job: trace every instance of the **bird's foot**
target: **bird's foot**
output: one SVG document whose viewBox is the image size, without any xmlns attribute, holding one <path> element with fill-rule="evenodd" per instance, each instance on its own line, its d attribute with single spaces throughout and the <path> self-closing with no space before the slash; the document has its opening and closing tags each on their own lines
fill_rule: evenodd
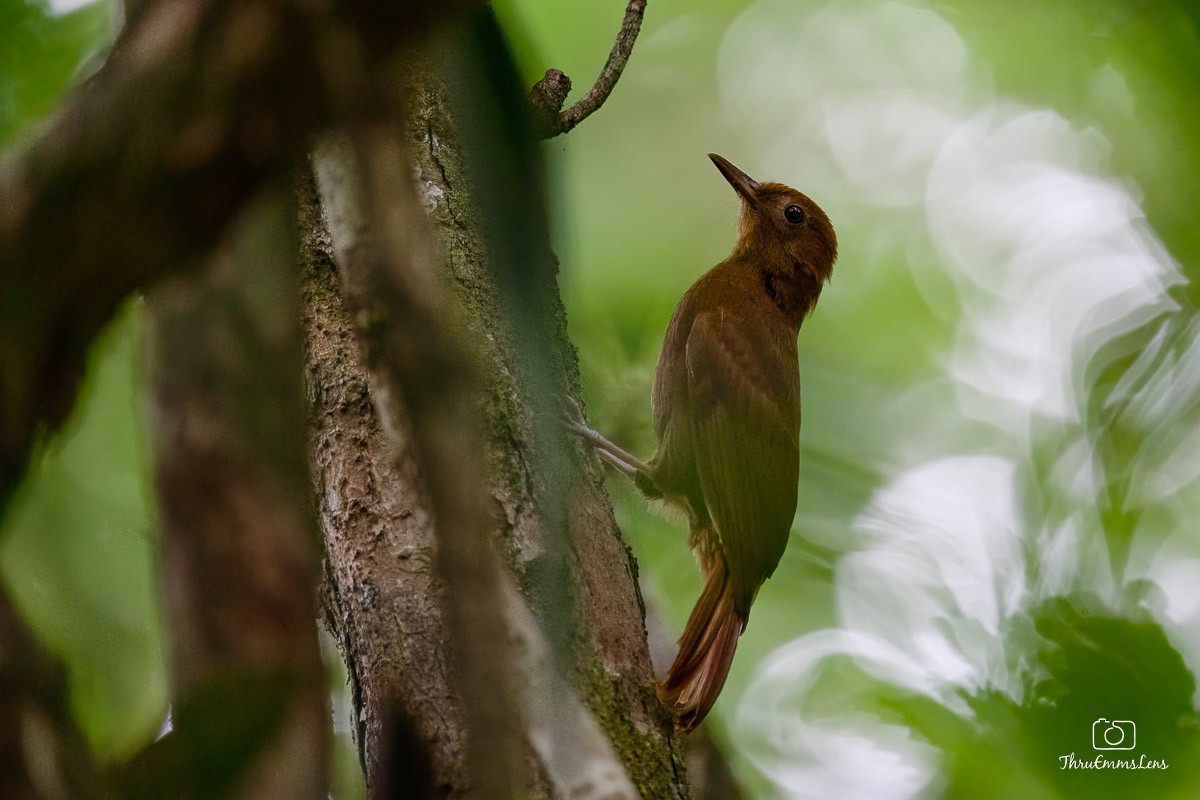
<svg viewBox="0 0 1200 800">
<path fill-rule="evenodd" d="M 648 465 L 629 452 L 612 442 L 586 424 L 582 408 L 574 398 L 566 397 L 563 404 L 564 408 L 561 420 L 567 431 L 587 442 L 599 456 L 628 477 L 636 481 L 639 472 L 648 479 L 650 474 Z"/>
</svg>

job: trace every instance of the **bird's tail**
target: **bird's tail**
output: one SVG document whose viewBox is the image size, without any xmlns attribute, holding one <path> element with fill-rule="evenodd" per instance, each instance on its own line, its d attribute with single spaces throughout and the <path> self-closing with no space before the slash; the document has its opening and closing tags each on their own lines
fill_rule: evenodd
<svg viewBox="0 0 1200 800">
<path fill-rule="evenodd" d="M 661 700 L 675 715 L 677 728 L 684 732 L 691 731 L 710 711 L 725 683 L 744 622 L 735 610 L 731 585 L 725 564 L 720 563 L 709 574 L 704 590 L 692 611 L 679 642 L 679 650 L 674 661 L 659 686 L 658 692 Z"/>
</svg>

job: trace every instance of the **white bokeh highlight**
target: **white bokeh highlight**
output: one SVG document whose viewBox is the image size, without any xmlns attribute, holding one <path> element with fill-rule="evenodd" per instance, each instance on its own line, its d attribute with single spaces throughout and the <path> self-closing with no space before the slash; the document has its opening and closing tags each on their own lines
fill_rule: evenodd
<svg viewBox="0 0 1200 800">
<path fill-rule="evenodd" d="M 1087 164 L 1107 146 L 1095 131 L 1078 132 L 1054 112 L 993 105 L 959 125 L 945 143 L 928 176 L 925 209 L 929 234 L 958 290 L 963 313 L 959 335 L 949 363 L 963 413 L 1023 436 L 1033 414 L 1075 423 L 1083 419 L 1084 371 L 1099 345 L 1177 307 L 1165 291 L 1182 280 L 1180 271 L 1141 223 L 1142 213 L 1124 185 L 1088 173 Z"/>
</svg>

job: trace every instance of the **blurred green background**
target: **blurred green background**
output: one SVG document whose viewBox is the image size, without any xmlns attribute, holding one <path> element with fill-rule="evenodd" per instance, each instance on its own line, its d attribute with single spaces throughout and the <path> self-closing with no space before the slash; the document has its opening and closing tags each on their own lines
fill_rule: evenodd
<svg viewBox="0 0 1200 800">
<path fill-rule="evenodd" d="M 918 2 L 653 0 L 628 69 L 606 106 L 577 129 L 543 147 L 552 168 L 553 221 L 563 287 L 593 425 L 638 454 L 653 452 L 649 393 L 662 332 L 682 292 L 732 248 L 738 203 L 704 153 L 719 152 L 759 179 L 785 181 L 815 198 L 835 221 L 842 250 L 833 280 L 800 336 L 803 414 L 800 504 L 788 553 L 761 593 L 712 723 L 751 794 L 760 797 L 1199 797 L 1200 541 L 1200 340 L 1195 287 L 1200 267 L 1200 12 L 1192 2 L 1095 0 Z M 152 499 L 138 396 L 136 303 L 97 344 L 83 402 L 68 427 L 50 442 L 3 523 L 2 573 L 41 634 L 69 663 L 74 706 L 97 753 L 117 758 L 155 735 L 166 708 L 153 557 Z M 85 77 L 112 34 L 111 12 L 103 1 L 61 14 L 18 0 L 0 0 L 0 146 L 19 145 L 70 84 Z M 581 94 L 600 69 L 620 20 L 622 2 L 496 1 L 531 85 L 548 66 L 565 70 Z M 609 481 L 622 527 L 639 560 L 646 593 L 676 632 L 701 587 L 681 526 L 656 518 L 623 480 Z M 1098 757 L 1169 763 L 1169 769 L 1073 769 Z M 1116 719 L 1128 750 L 1096 750 Z"/>
</svg>

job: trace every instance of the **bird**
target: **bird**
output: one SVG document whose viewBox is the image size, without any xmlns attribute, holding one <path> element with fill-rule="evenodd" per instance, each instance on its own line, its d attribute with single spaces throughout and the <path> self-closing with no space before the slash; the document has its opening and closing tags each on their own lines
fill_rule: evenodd
<svg viewBox="0 0 1200 800">
<path fill-rule="evenodd" d="M 809 196 L 778 182 L 759 183 L 721 155 L 708 155 L 741 200 L 737 242 L 731 255 L 701 276 L 682 297 L 666 329 L 652 391 L 652 412 L 658 450 L 645 462 L 588 427 L 578 406 L 567 412 L 566 427 L 590 444 L 601 458 L 629 477 L 647 498 L 685 513 L 690 529 L 688 543 L 704 576 L 704 588 L 688 618 L 673 662 L 658 684 L 658 694 L 681 732 L 691 732 L 710 712 L 726 681 L 737 645 L 761 586 L 774 572 L 786 548 L 797 503 L 799 477 L 800 385 L 797 333 L 831 277 L 837 254 L 837 236 L 827 215 Z"/>
</svg>

